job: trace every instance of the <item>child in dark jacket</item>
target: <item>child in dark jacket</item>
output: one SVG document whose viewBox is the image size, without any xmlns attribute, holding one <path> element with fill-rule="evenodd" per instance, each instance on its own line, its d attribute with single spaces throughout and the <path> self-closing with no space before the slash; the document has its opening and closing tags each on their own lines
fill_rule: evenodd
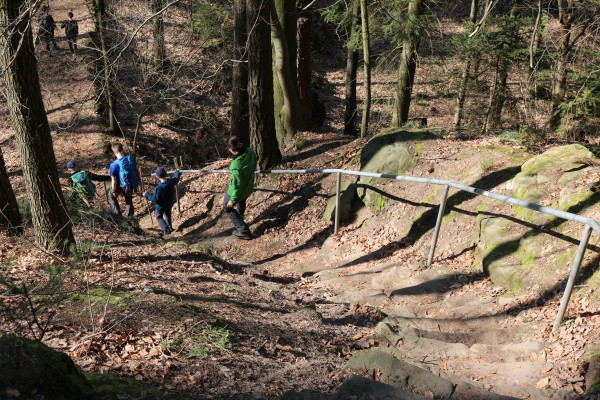
<svg viewBox="0 0 600 400">
<path fill-rule="evenodd" d="M 246 200 L 252 193 L 254 189 L 254 174 L 257 164 L 257 158 L 256 154 L 251 148 L 246 146 L 237 136 L 231 136 L 227 142 L 228 150 L 235 156 L 229 168 L 231 173 L 231 179 L 224 200 L 223 207 L 236 229 L 231 234 L 239 239 L 249 240 L 253 238 L 250 230 L 243 218 L 246 207 Z"/>
<path fill-rule="evenodd" d="M 157 221 L 161 229 L 160 237 L 163 237 L 173 232 L 173 228 L 171 222 L 171 211 L 175 201 L 175 187 L 179 181 L 180 177 L 180 171 L 176 170 L 173 178 L 167 179 L 167 171 L 162 167 L 158 167 L 155 172 L 155 174 L 159 181 L 154 190 L 154 194 L 150 194 L 148 191 L 144 192 L 144 197 L 155 204 L 155 213 Z"/>
</svg>

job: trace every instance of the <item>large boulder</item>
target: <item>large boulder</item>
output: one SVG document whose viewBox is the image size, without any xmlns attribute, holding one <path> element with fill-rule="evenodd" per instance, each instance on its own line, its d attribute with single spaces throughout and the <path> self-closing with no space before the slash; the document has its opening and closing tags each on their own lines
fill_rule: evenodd
<svg viewBox="0 0 600 400">
<path fill-rule="evenodd" d="M 346 222 L 351 220 L 353 208 L 353 204 L 357 196 L 356 184 L 347 180 L 350 178 L 346 178 L 346 181 L 343 181 L 340 186 L 340 222 Z M 326 208 L 323 217 L 326 222 L 333 222 L 335 218 L 336 194 L 334 189 L 328 200 Z"/>
<path fill-rule="evenodd" d="M 414 132 L 403 130 L 394 129 L 383 131 L 372 138 L 362 150 L 360 160 L 361 171 L 385 174 L 402 175 L 416 165 L 416 160 L 412 146 L 412 142 L 435 138 L 432 134 L 425 132 Z M 386 196 L 380 185 L 386 181 L 380 178 L 360 177 L 357 184 L 357 192 L 362 201 L 374 212 L 379 212 L 386 205 Z"/>
<path fill-rule="evenodd" d="M 568 237 L 579 238 L 579 225 L 575 228 L 552 216 L 535 211 L 525 207 L 513 207 L 514 218 L 507 218 L 503 215 L 492 216 L 485 214 L 480 215 L 480 239 L 477 247 L 475 265 L 491 276 L 493 283 L 500 284 L 516 294 L 528 287 L 537 286 L 541 289 L 551 287 L 555 282 L 557 277 L 569 270 L 577 247 L 572 240 L 563 240 Z M 593 187 L 599 175 L 596 168 L 587 166 L 597 163 L 591 153 L 585 147 L 578 145 L 569 145 L 551 149 L 529 160 L 522 165 L 521 171 L 507 186 L 509 196 L 522 200 L 574 213 L 582 213 L 595 203 L 596 192 Z"/>
<path fill-rule="evenodd" d="M 52 350 L 42 343 L 19 337 L 6 336 L 0 338 L 0 399 L 34 399 L 75 400 L 92 398 L 93 394 L 92 387 L 74 363 L 66 354 Z"/>
</svg>

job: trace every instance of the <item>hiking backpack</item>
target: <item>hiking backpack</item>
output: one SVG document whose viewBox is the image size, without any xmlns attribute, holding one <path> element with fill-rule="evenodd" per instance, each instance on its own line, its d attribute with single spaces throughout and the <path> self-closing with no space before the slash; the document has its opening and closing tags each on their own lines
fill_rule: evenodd
<svg viewBox="0 0 600 400">
<path fill-rule="evenodd" d="M 136 162 L 133 156 L 128 155 L 118 160 L 119 170 L 119 176 L 121 188 L 127 193 L 137 188 L 139 184 L 139 176 Z"/>
<path fill-rule="evenodd" d="M 81 171 L 78 172 L 71 176 L 71 179 L 73 183 L 73 187 L 81 193 L 90 198 L 94 196 L 96 191 L 96 187 L 91 180 L 87 171 Z"/>
</svg>

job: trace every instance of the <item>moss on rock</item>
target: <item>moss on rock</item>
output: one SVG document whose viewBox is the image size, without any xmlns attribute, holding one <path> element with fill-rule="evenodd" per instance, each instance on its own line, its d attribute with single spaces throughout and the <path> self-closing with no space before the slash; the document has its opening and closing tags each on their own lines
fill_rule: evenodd
<svg viewBox="0 0 600 400">
<path fill-rule="evenodd" d="M 421 143 L 414 144 L 414 142 L 435 138 L 435 136 L 427 132 L 417 132 L 394 129 L 390 129 L 381 132 L 373 137 L 362 150 L 360 158 L 361 171 L 395 175 L 401 175 L 416 165 L 415 151 L 422 153 L 426 147 Z M 385 181 L 379 178 L 360 177 L 358 184 L 358 194 L 365 205 L 375 212 L 381 211 L 385 206 L 385 195 L 378 190 Z"/>
<path fill-rule="evenodd" d="M 93 397 L 92 387 L 71 359 L 65 354 L 51 349 L 42 343 L 20 337 L 6 336 L 0 339 L 0 397 L 7 399 L 33 399 L 38 398 L 42 399 L 69 400 L 89 399 Z"/>
</svg>

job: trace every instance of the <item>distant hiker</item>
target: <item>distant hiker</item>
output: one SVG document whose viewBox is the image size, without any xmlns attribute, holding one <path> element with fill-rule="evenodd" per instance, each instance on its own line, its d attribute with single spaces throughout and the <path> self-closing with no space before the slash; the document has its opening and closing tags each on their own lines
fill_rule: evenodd
<svg viewBox="0 0 600 400">
<path fill-rule="evenodd" d="M 96 187 L 92 181 L 97 181 L 101 182 L 106 181 L 110 181 L 110 176 L 106 175 L 98 175 L 86 170 L 78 170 L 75 161 L 69 161 L 66 165 L 67 172 L 70 173 L 69 180 L 71 187 L 88 199 L 92 199 L 96 192 Z"/>
<path fill-rule="evenodd" d="M 180 171 L 176 170 L 173 178 L 167 179 L 167 171 L 162 167 L 158 167 L 155 171 L 154 175 L 159 179 L 159 182 L 154 189 L 154 193 L 144 192 L 144 197 L 155 204 L 155 213 L 157 221 L 161 229 L 160 236 L 163 237 L 170 234 L 173 231 L 171 215 L 172 208 L 175 202 L 175 187 L 179 181 L 180 177 Z"/>
<path fill-rule="evenodd" d="M 248 240 L 252 239 L 251 231 L 243 218 L 245 212 L 247 199 L 253 191 L 254 187 L 254 174 L 257 163 L 257 157 L 255 152 L 244 144 L 238 136 L 231 136 L 228 140 L 227 144 L 228 150 L 235 156 L 229 168 L 231 172 L 231 179 L 224 199 L 223 206 L 226 212 L 236 229 L 231 234 L 240 239 Z"/>
<path fill-rule="evenodd" d="M 133 194 L 134 190 L 138 187 L 140 179 L 135 158 L 131 155 L 125 155 L 122 143 L 113 143 L 111 148 L 117 159 L 110 164 L 110 174 L 112 186 L 109 193 L 109 201 L 113 214 L 121 215 L 121 211 L 119 205 L 117 197 L 122 194 L 125 199 L 125 214 L 129 217 L 134 217 Z"/>
<path fill-rule="evenodd" d="M 43 39 L 44 40 L 46 49 L 51 56 L 51 51 L 50 44 L 52 44 L 55 49 L 59 49 L 56 43 L 54 32 L 56 28 L 56 24 L 46 5 L 41 7 L 41 12 L 38 19 L 38 36 L 36 39 L 36 45 Z"/>
<path fill-rule="evenodd" d="M 78 24 L 77 20 L 74 20 L 74 15 L 71 11 L 67 13 L 68 19 L 62 22 L 61 26 L 65 31 L 65 33 L 69 48 L 72 54 L 73 58 L 75 58 L 75 52 L 77 49 L 77 40 L 79 32 L 78 29 Z"/>
</svg>

